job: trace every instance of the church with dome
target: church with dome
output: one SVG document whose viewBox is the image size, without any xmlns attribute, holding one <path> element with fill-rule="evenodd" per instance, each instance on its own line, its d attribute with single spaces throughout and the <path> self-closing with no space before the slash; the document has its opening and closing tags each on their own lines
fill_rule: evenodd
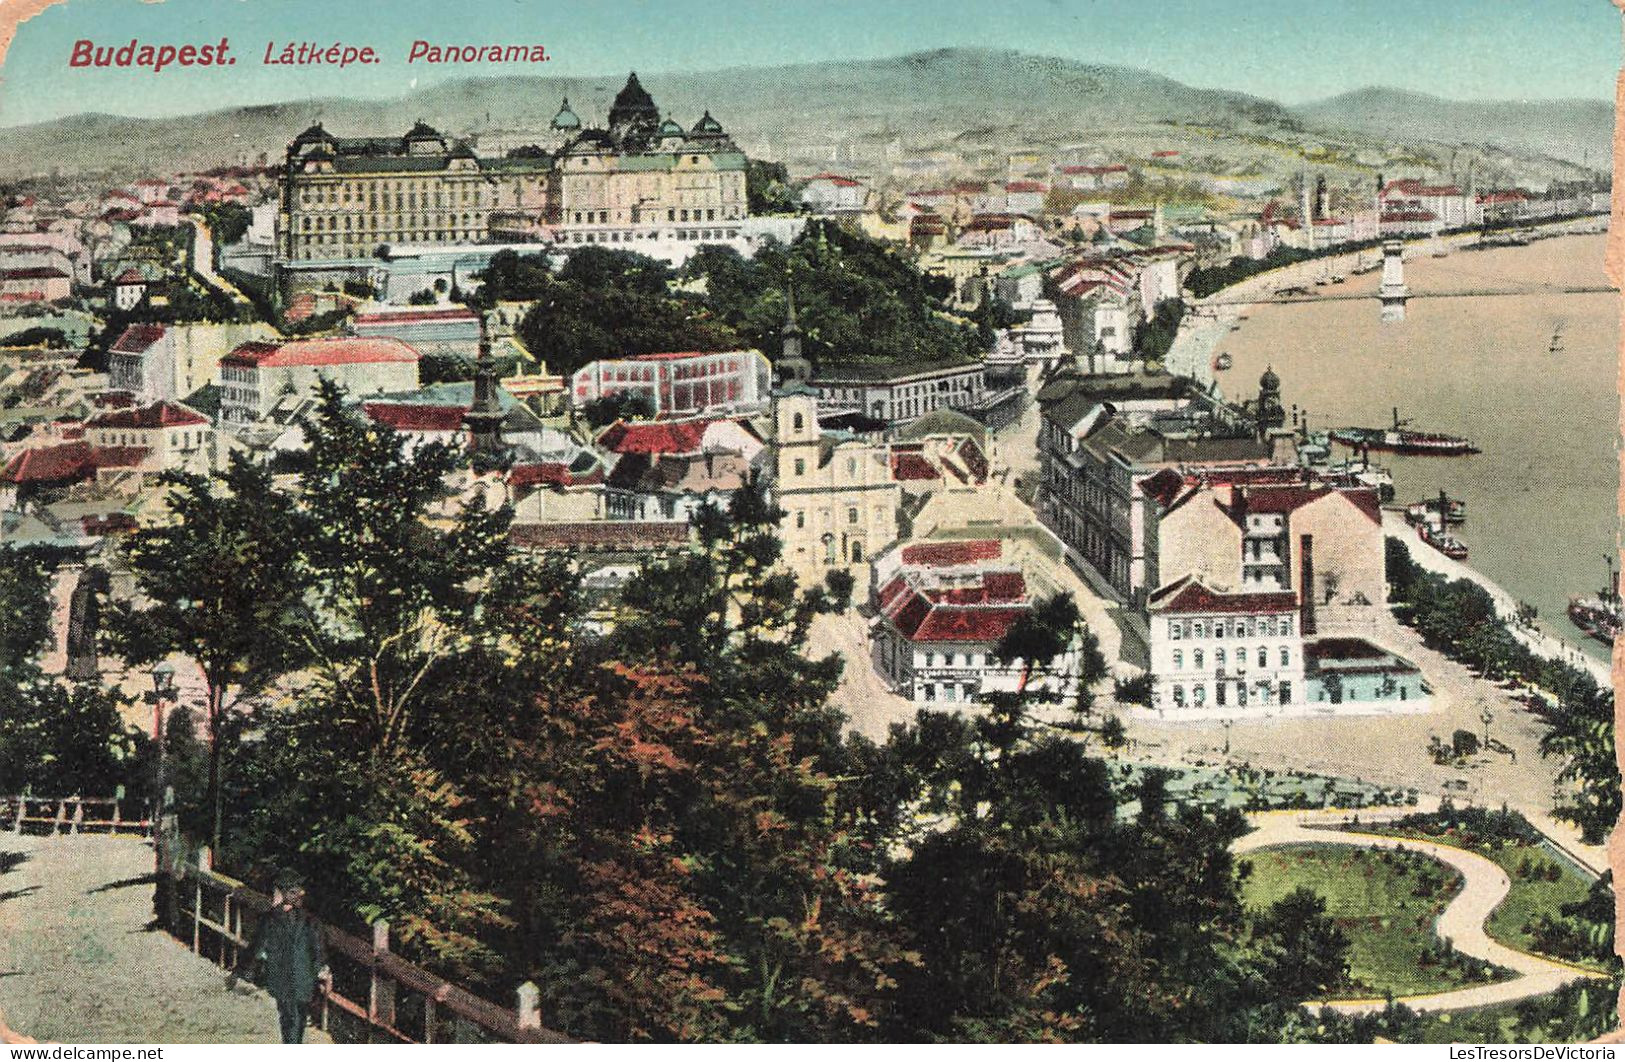
<svg viewBox="0 0 1625 1062">
<path fill-rule="evenodd" d="M 293 138 L 282 165 L 277 231 L 278 257 L 286 263 L 361 260 L 389 246 L 437 246 L 540 241 L 564 245 L 611 244 L 638 251 L 640 243 L 727 243 L 737 238 L 749 212 L 746 191 L 746 157 L 708 110 L 688 127 L 662 112 L 633 72 L 613 101 L 604 127 L 586 125 L 565 98 L 551 121 L 545 143 L 517 148 L 499 157 L 484 156 L 420 120 L 401 137 L 337 137 L 317 123 Z"/>
</svg>

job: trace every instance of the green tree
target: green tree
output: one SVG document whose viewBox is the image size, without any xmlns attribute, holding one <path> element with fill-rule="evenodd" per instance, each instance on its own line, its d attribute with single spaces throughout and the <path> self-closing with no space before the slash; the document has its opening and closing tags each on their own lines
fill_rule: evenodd
<svg viewBox="0 0 1625 1062">
<path fill-rule="evenodd" d="M 209 842 L 219 852 L 223 833 L 222 777 L 228 754 L 226 720 L 242 697 L 258 694 L 297 660 L 290 622 L 303 588 L 293 572 L 296 518 L 288 498 L 274 488 L 269 471 L 236 457 L 224 472 L 213 480 L 188 473 L 165 473 L 169 521 L 139 530 L 129 538 L 124 551 L 140 592 L 138 599 L 116 604 L 104 634 L 112 650 L 132 666 L 150 665 L 178 653 L 196 662 L 205 680 L 204 718 L 209 738 L 208 806 L 212 808 Z"/>
</svg>

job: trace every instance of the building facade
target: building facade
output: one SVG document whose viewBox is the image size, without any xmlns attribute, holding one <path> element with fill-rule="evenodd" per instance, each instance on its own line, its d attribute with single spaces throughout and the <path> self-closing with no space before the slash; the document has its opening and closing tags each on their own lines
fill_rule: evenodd
<svg viewBox="0 0 1625 1062">
<path fill-rule="evenodd" d="M 577 407 L 616 394 L 640 396 L 649 404 L 650 414 L 683 416 L 707 413 L 759 409 L 767 403 L 771 386 L 771 366 L 763 353 L 749 349 L 720 352 L 693 352 L 648 354 L 621 359 L 595 361 L 581 368 L 571 377 L 571 402 Z"/>
<path fill-rule="evenodd" d="M 277 225 L 277 256 L 287 262 L 366 258 L 385 245 L 464 245 L 491 242 L 494 232 L 572 244 L 737 239 L 749 213 L 745 186 L 746 158 L 708 111 L 690 129 L 664 118 L 634 73 L 616 98 L 606 128 L 585 128 L 565 100 L 542 143 L 514 148 L 501 157 L 479 157 L 470 146 L 418 121 L 403 137 L 337 138 L 318 123 L 298 135 L 289 146 L 282 167 Z"/>
<path fill-rule="evenodd" d="M 977 362 L 951 365 L 900 365 L 828 364 L 819 366 L 810 384 L 818 393 L 819 410 L 825 414 L 856 412 L 894 426 L 906 424 L 938 409 L 980 410 L 988 396 L 985 365 Z"/>
<path fill-rule="evenodd" d="M 774 399 L 774 500 L 785 513 L 780 525 L 786 563 L 804 585 L 819 585 L 828 571 L 850 571 L 862 586 L 870 558 L 897 539 L 897 512 L 903 493 L 893 477 L 887 444 L 842 436 L 825 437 L 818 422 L 818 400 L 804 389 L 797 388 Z"/>
<path fill-rule="evenodd" d="M 242 344 L 221 359 L 221 421 L 226 426 L 253 424 L 285 401 L 311 397 L 323 379 L 338 383 L 354 399 L 380 393 L 413 391 L 419 386 L 419 355 L 415 349 L 395 338 L 325 338 L 279 342 L 256 341 Z"/>
</svg>

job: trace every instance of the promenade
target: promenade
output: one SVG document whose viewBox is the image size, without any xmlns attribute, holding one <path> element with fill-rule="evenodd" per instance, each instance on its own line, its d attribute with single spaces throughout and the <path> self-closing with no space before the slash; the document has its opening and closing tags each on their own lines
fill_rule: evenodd
<svg viewBox="0 0 1625 1062">
<path fill-rule="evenodd" d="M 0 1025 L 35 1040 L 86 1043 L 278 1043 L 277 1006 L 267 994 L 243 983 L 228 991 L 221 969 L 193 953 L 154 924 L 153 852 L 147 840 L 93 835 L 34 836 L 0 833 Z M 325 1034 L 310 1028 L 307 1041 L 326 1042 Z"/>
</svg>

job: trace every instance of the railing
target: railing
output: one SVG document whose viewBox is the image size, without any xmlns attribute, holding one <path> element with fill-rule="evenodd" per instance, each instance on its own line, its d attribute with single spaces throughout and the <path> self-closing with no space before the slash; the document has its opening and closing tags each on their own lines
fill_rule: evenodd
<svg viewBox="0 0 1625 1062">
<path fill-rule="evenodd" d="M 491 1003 L 392 953 L 388 922 L 374 922 L 370 940 L 321 924 L 334 983 L 317 1010 L 318 1025 L 339 1042 L 443 1043 L 457 1042 L 570 1043 L 570 1038 L 542 1026 L 538 989 L 529 981 L 518 988 L 513 1010 Z M 251 944 L 259 918 L 271 909 L 271 898 L 209 868 L 210 857 L 206 847 L 193 859 L 167 860 L 161 849 L 158 864 L 166 872 L 159 885 L 169 896 L 160 908 L 167 930 L 195 953 L 231 970 Z"/>
<path fill-rule="evenodd" d="M 112 798 L 56 797 L 37 797 L 26 795 L 0 796 L 0 829 L 16 834 L 77 834 L 82 833 L 151 835 L 151 806 L 141 801 L 134 817 L 125 817 L 125 805 L 138 803 Z"/>
</svg>

